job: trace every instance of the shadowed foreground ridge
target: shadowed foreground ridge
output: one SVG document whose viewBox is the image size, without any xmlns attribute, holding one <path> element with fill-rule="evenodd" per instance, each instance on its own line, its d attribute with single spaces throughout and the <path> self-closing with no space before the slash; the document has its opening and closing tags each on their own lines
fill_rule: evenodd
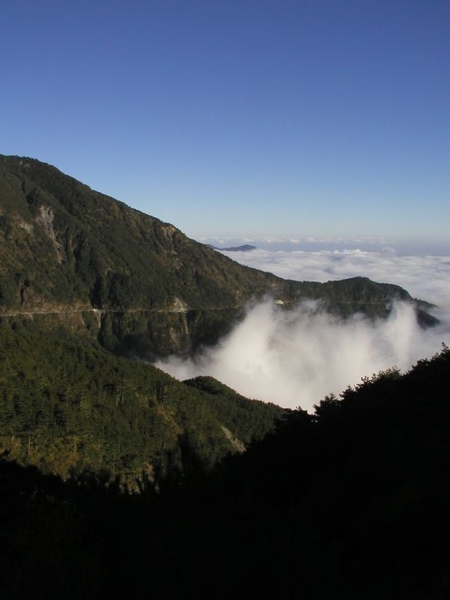
<svg viewBox="0 0 450 600">
<path fill-rule="evenodd" d="M 450 352 L 445 346 L 440 355 L 420 362 L 404 376 L 393 368 L 344 391 L 342 398 L 328 397 L 319 404 L 315 415 L 291 410 L 275 432 L 205 475 L 192 461 L 192 477 L 179 479 L 176 475 L 161 479 L 155 489 L 148 481 L 137 495 L 122 493 L 118 485 L 104 483 L 99 475 L 81 473 L 65 482 L 6 461 L 0 462 L 1 508 L 0 574 L 2 598 L 109 598 L 137 597 L 162 588 L 168 594 L 191 592 L 204 599 L 220 592 L 231 596 L 246 587 L 255 596 L 320 598 L 441 599 L 450 595 L 450 500 L 447 482 L 450 459 L 450 405 L 448 399 Z M 212 382 L 198 381 L 202 387 L 214 387 Z"/>
</svg>

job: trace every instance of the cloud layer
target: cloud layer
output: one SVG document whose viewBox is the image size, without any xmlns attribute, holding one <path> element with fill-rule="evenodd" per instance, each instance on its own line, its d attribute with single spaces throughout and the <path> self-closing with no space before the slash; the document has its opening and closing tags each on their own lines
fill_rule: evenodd
<svg viewBox="0 0 450 600">
<path fill-rule="evenodd" d="M 274 251 L 259 249 L 248 252 L 223 252 L 228 256 L 244 265 L 271 272 L 283 278 L 301 281 L 323 281 L 343 279 L 356 276 L 364 276 L 376 281 L 397 284 L 408 290 L 413 297 L 418 297 L 438 305 L 442 308 L 450 307 L 450 256 L 414 255 L 399 255 L 391 247 L 385 247 L 378 252 L 358 249 L 343 249 L 312 251 Z"/>
<path fill-rule="evenodd" d="M 373 279 L 402 285 L 415 296 L 437 303 L 440 307 L 436 314 L 441 320 L 441 325 L 433 329 L 423 330 L 418 328 L 413 309 L 404 303 L 397 303 L 389 320 L 372 323 L 359 315 L 345 322 L 319 310 L 316 303 L 306 301 L 294 311 L 287 311 L 270 300 L 249 309 L 243 322 L 214 348 L 205 351 L 193 360 L 185 361 L 174 358 L 156 365 L 182 380 L 198 375 L 211 375 L 246 396 L 272 402 L 290 408 L 301 407 L 310 411 L 326 394 L 333 393 L 338 394 L 348 386 L 358 384 L 362 377 L 395 366 L 406 372 L 418 359 L 431 356 L 440 350 L 442 343 L 450 344 L 450 259 L 445 257 L 399 257 L 389 251 L 374 253 L 353 250 L 329 252 L 283 252 L 255 251 L 239 255 L 240 262 L 293 279 L 323 281 L 361 275 L 368 276 Z"/>
</svg>

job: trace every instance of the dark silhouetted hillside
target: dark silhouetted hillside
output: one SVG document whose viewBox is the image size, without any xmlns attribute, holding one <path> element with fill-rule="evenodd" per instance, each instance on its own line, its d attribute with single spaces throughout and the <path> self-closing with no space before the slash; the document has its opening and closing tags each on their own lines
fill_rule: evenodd
<svg viewBox="0 0 450 600">
<path fill-rule="evenodd" d="M 107 484 L 100 474 L 82 472 L 65 482 L 42 474 L 35 468 L 0 460 L 1 517 L 0 588 L 2 598 L 108 598 L 141 597 L 162 589 L 167 596 L 192 593 L 201 598 L 236 594 L 244 589 L 252 596 L 319 599 L 342 598 L 353 600 L 364 598 L 439 600 L 448 597 L 450 584 L 450 499 L 447 478 L 450 460 L 449 350 L 445 348 L 433 359 L 421 361 L 404 376 L 393 368 L 344 391 L 341 398 L 328 397 L 318 404 L 315 415 L 291 410 L 275 431 L 243 453 L 228 459 L 208 474 L 197 469 L 195 479 L 162 478 L 159 488 L 143 484 L 139 494 L 124 494 L 117 483 Z M 200 380 L 193 384 L 218 396 L 229 392 L 211 380 Z"/>
</svg>

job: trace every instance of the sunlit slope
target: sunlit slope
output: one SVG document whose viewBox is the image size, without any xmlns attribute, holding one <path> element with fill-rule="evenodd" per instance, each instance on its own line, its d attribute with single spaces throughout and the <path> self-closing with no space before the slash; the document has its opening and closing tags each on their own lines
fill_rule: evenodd
<svg viewBox="0 0 450 600">
<path fill-rule="evenodd" d="M 108 349 L 123 353 L 135 353 L 149 357 L 171 353 L 186 354 L 203 344 L 212 344 L 232 327 L 247 302 L 268 295 L 288 308 L 304 298 L 320 299 L 329 310 L 345 315 L 360 311 L 372 316 L 386 316 L 392 299 L 397 298 L 413 302 L 408 293 L 399 287 L 359 278 L 338 282 L 318 283 L 285 281 L 271 274 L 242 266 L 208 247 L 190 239 L 174 226 L 130 208 L 123 203 L 95 191 L 51 166 L 33 159 L 1 156 L 0 161 L 0 298 L 2 314 L 12 316 L 19 313 L 38 315 L 47 320 L 59 321 L 75 330 L 88 329 Z"/>
<path fill-rule="evenodd" d="M 136 486 L 138 480 L 163 476 L 169 472 L 187 474 L 194 464 L 208 469 L 228 454 L 243 451 L 251 441 L 262 438 L 285 412 L 280 407 L 246 399 L 220 384 L 220 393 L 182 384 L 153 366 L 113 355 L 107 352 L 88 336 L 74 335 L 61 326 L 50 330 L 27 318 L 0 320 L 0 454 L 23 464 L 37 465 L 43 472 L 59 474 L 63 477 L 82 472 L 103 473 L 106 478 L 117 477 L 129 485 Z"/>
</svg>

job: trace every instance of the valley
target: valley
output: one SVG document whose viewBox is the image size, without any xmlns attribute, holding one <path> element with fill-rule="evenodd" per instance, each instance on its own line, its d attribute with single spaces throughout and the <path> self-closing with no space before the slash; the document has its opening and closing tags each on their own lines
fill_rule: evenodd
<svg viewBox="0 0 450 600">
<path fill-rule="evenodd" d="M 389 592 L 399 586 L 411 598 L 441 598 L 447 589 L 448 498 L 442 485 L 448 465 L 448 348 L 402 375 L 394 366 L 341 393 L 318 398 L 314 412 L 281 408 L 278 404 L 247 397 L 208 375 L 179 381 L 155 366 L 156 361 L 172 355 L 185 360 L 208 348 L 214 348 L 244 320 L 250 308 L 266 303 L 289 318 L 305 303 L 344 324 L 359 316 L 369 322 L 388 320 L 398 300 L 410 309 L 418 326 L 425 328 L 437 325 L 426 300 L 413 299 L 404 288 L 359 277 L 323 283 L 288 280 L 238 264 L 211 248 L 187 238 L 179 229 L 92 190 L 53 167 L 32 159 L 0 156 L 0 501 L 2 520 L 0 552 L 0 590 L 4 598 L 110 598 L 139 597 L 153 587 L 174 595 L 195 588 L 202 597 L 211 597 L 218 581 L 225 581 L 229 594 L 251 582 L 254 594 L 293 597 L 299 589 L 310 598 L 402 597 Z M 422 560 L 419 553 L 424 546 L 435 548 Z M 393 560 L 397 561 L 393 576 L 388 573 Z M 437 489 L 436 502 L 427 493 Z"/>
</svg>

